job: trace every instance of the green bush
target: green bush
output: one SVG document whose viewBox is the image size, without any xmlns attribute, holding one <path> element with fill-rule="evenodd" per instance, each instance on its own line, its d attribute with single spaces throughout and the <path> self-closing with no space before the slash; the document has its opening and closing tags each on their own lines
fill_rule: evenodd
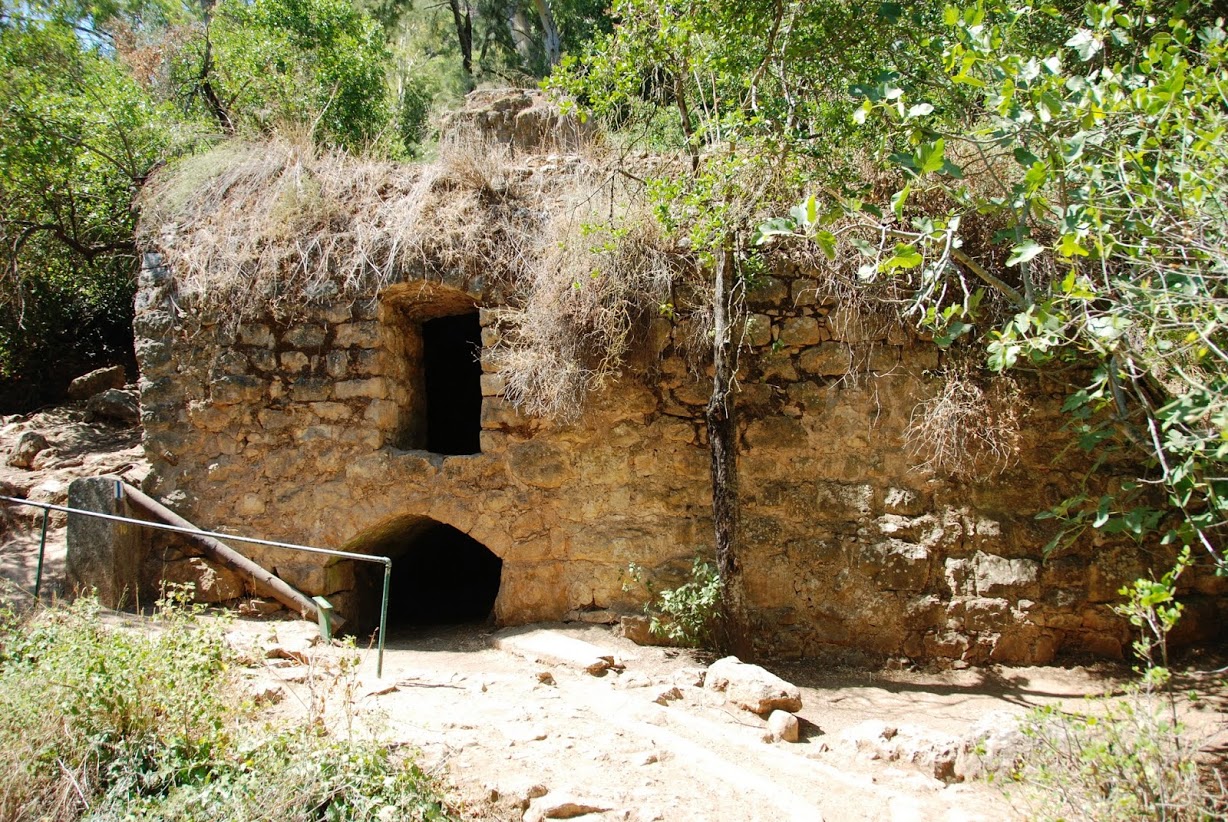
<svg viewBox="0 0 1228 822">
<path fill-rule="evenodd" d="M 278 730 L 256 722 L 255 709 L 238 698 L 233 655 L 223 639 L 224 622 L 200 620 L 179 598 L 161 603 L 158 615 L 147 624 L 116 627 L 93 599 L 82 599 L 71 607 L 46 609 L 25 620 L 5 612 L 0 619 L 0 819 L 356 820 L 361 819 L 447 819 L 446 809 L 428 779 L 414 766 L 401 764 L 375 741 L 334 738 L 318 724 Z"/>
<path fill-rule="evenodd" d="M 712 646 L 714 629 L 719 613 L 721 597 L 721 583 L 715 565 L 697 556 L 693 561 L 689 579 L 676 588 L 656 590 L 651 581 L 647 579 L 643 568 L 633 563 L 628 567 L 628 576 L 647 591 L 651 597 L 644 607 L 651 619 L 650 629 L 654 635 L 681 646 L 707 648 Z"/>
</svg>

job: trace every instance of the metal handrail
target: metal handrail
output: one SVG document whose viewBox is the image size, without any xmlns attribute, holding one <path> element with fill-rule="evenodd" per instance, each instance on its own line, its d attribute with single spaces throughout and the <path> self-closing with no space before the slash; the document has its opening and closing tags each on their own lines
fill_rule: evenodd
<svg viewBox="0 0 1228 822">
<path fill-rule="evenodd" d="M 369 562 L 383 563 L 384 567 L 383 590 L 378 638 L 377 677 L 382 678 L 382 673 L 392 561 L 390 557 L 370 555 L 284 542 L 275 541 L 173 525 L 42 502 L 0 495 L 0 501 L 43 509 L 39 554 L 37 566 L 34 596 L 39 599 L 49 513 L 55 511 L 79 514 L 90 517 L 136 525 L 153 529 L 248 543 Z"/>
</svg>

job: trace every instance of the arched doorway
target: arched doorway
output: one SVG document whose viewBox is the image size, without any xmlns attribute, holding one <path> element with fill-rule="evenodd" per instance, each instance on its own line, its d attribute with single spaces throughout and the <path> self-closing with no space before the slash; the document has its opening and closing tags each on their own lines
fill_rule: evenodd
<svg viewBox="0 0 1228 822">
<path fill-rule="evenodd" d="M 441 625 L 486 621 L 492 613 L 501 581 L 502 560 L 481 543 L 455 528 L 427 517 L 409 516 L 395 519 L 351 541 L 345 550 L 391 557 L 392 565 L 389 593 L 388 633 L 410 626 Z M 356 605 L 353 630 L 359 632 L 377 628 L 383 581 L 383 567 L 372 563 L 356 563 L 355 571 L 359 601 Z"/>
</svg>

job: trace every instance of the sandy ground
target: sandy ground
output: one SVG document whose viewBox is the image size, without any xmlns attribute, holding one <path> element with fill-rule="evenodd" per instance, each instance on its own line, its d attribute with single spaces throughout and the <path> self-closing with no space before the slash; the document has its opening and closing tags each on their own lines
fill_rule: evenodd
<svg viewBox="0 0 1228 822">
<path fill-rule="evenodd" d="M 366 733 L 415 754 L 424 768 L 445 778 L 460 813 L 471 819 L 515 820 L 565 817 L 598 820 L 1000 820 L 1030 818 L 1012 796 L 972 776 L 979 760 L 968 752 L 985 732 L 1002 732 L 1037 704 L 1076 704 L 1083 696 L 1113 690 L 1129 675 L 1125 668 L 1108 666 L 945 670 L 875 669 L 815 661 L 769 665 L 774 672 L 802 688 L 801 739 L 796 743 L 764 741 L 764 719 L 726 704 L 723 696 L 699 687 L 707 659 L 686 651 L 636 646 L 600 625 L 546 625 L 497 630 L 492 625 L 409 629 L 390 635 L 380 678 L 375 649 L 351 650 L 318 641 L 316 626 L 301 621 L 236 619 L 228 630 L 247 662 L 242 677 L 276 722 L 324 721 L 341 732 Z M 91 428 L 74 410 L 59 409 L 36 417 L 0 419 L 0 455 L 27 428 L 43 430 L 57 450 L 30 471 L 0 466 L 0 493 L 62 503 L 69 480 L 78 474 L 121 473 L 136 481 L 144 471 L 137 430 Z M 15 585 L 6 597 L 28 602 L 37 564 L 39 512 L 0 506 L 0 575 Z M 1228 747 L 1228 694 L 1222 674 L 1185 674 L 1180 684 L 1201 695 L 1187 706 L 1187 719 L 1211 749 Z M 619 663 L 597 677 L 567 662 L 545 661 L 507 648 L 528 631 L 583 640 Z M 63 591 L 64 519 L 52 516 L 43 573 L 45 597 Z M 1190 660 L 1194 668 L 1218 668 L 1224 661 L 1210 655 Z"/>
<path fill-rule="evenodd" d="M 518 820 L 571 804 L 584 819 L 675 820 L 996 820 L 1030 818 L 1029 807 L 980 779 L 963 780 L 957 771 L 978 759 L 967 752 L 984 731 L 1004 729 L 1037 705 L 1060 703 L 1076 705 L 1084 695 L 1101 693 L 1119 683 L 1120 669 L 1071 667 L 975 669 L 927 672 L 826 667 L 816 661 L 769 667 L 802 686 L 802 739 L 796 744 L 764 741 L 764 720 L 726 704 L 722 695 L 695 686 L 707 660 L 685 651 L 638 647 L 601 626 L 541 625 L 512 629 L 470 626 L 405 631 L 390 638 L 382 678 L 376 676 L 376 651 L 359 651 L 358 669 L 351 679 L 335 673 L 341 649 L 319 645 L 307 650 L 312 626 L 285 622 L 242 622 L 233 628 L 236 644 L 301 650 L 311 662 L 305 666 L 282 660 L 254 664 L 246 673 L 254 693 L 275 693 L 281 711 L 300 718 L 332 688 L 336 707 L 324 712 L 333 726 L 364 728 L 387 742 L 417 750 L 423 767 L 447 777 L 459 806 L 472 818 Z M 543 662 L 495 647 L 500 640 L 530 632 L 583 639 L 617 659 L 624 669 L 594 676 L 571 664 Z M 1190 717 L 1206 734 L 1224 730 L 1223 685 L 1212 684 Z"/>
</svg>

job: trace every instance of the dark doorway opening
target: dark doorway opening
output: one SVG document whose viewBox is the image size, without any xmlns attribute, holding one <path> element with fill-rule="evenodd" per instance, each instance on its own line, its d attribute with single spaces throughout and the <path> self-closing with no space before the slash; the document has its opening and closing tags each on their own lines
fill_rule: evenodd
<svg viewBox="0 0 1228 822">
<path fill-rule="evenodd" d="M 429 320 L 422 323 L 423 357 L 426 394 L 427 451 L 447 455 L 475 454 L 480 452 L 481 402 L 482 404 L 480 355 L 481 331 L 478 313 L 473 312 Z"/>
<path fill-rule="evenodd" d="M 438 625 L 482 621 L 491 615 L 500 584 L 502 560 L 476 540 L 448 525 L 432 522 L 416 530 L 403 546 L 392 547 L 388 554 L 393 558 L 390 588 L 388 621 L 390 629 L 413 625 Z"/>
</svg>

